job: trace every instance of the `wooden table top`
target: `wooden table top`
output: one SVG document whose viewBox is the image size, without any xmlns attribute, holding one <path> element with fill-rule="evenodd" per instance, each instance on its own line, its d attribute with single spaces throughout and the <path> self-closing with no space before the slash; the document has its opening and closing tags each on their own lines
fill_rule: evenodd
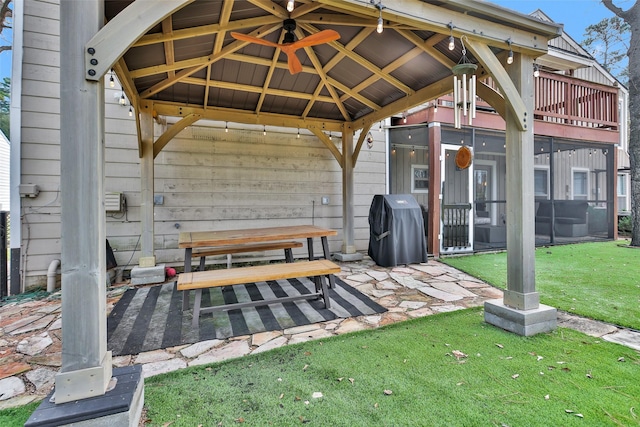
<svg viewBox="0 0 640 427">
<path fill-rule="evenodd" d="M 226 245 L 251 243 L 283 240 L 322 237 L 337 235 L 337 231 L 323 228 L 311 225 L 297 225 L 295 226 L 269 227 L 263 228 L 230 230 L 210 231 L 184 232 L 179 233 L 179 248 L 212 247 Z"/>
</svg>

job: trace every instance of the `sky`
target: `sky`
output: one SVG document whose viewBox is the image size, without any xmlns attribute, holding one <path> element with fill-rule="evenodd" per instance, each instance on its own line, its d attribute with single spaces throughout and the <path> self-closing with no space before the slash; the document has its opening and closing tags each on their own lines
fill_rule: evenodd
<svg viewBox="0 0 640 427">
<path fill-rule="evenodd" d="M 528 0 L 490 0 L 490 2 L 522 13 L 528 14 L 539 8 L 555 22 L 564 24 L 565 33 L 572 37 L 575 41 L 580 42 L 584 39 L 584 31 L 587 26 L 598 23 L 605 17 L 612 17 L 613 13 L 604 7 L 599 0 L 538 0 L 534 1 Z M 0 79 L 10 75 L 11 69 L 11 57 L 10 52 L 3 52 L 0 56 Z M 626 10 L 636 0 L 614 0 L 615 4 Z M 1 43 L 5 43 L 10 40 L 11 34 L 10 30 L 5 30 L 2 35 Z"/>
<path fill-rule="evenodd" d="M 511 9 L 518 12 L 529 14 L 535 10 L 540 9 L 556 23 L 564 24 L 564 31 L 577 42 L 581 42 L 584 38 L 585 29 L 590 25 L 596 24 L 605 18 L 609 18 L 615 16 L 598 0 L 538 0 L 534 1 L 528 0 L 489 0 L 489 2 Z M 630 7 L 633 1 L 627 0 L 614 0 L 614 4 L 625 10 Z"/>
</svg>

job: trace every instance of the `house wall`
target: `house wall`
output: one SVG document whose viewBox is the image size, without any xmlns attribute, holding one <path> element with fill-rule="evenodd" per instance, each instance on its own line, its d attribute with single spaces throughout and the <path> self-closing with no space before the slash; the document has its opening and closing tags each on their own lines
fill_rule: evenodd
<svg viewBox="0 0 640 427">
<path fill-rule="evenodd" d="M 0 210 L 5 211 L 9 211 L 10 207 L 10 199 L 9 194 L 10 190 L 10 186 L 9 182 L 10 178 L 9 168 L 10 162 L 10 146 L 8 141 L 2 132 L 0 130 Z"/>
<path fill-rule="evenodd" d="M 184 253 L 177 248 L 178 232 L 191 230 L 275 226 L 312 223 L 338 230 L 338 235 L 329 240 L 330 251 L 340 251 L 342 243 L 342 172 L 336 160 L 315 136 L 302 130 L 298 139 L 296 129 L 278 129 L 267 127 L 267 136 L 262 135 L 262 128 L 229 123 L 229 133 L 224 130 L 225 123 L 198 123 L 182 131 L 155 159 L 155 195 L 164 197 L 163 203 L 155 206 L 155 253 L 158 263 L 182 265 Z M 52 260 L 60 259 L 60 144 L 59 5 L 57 1 L 25 0 L 25 13 L 22 109 L 22 183 L 36 183 L 42 192 L 34 199 L 22 199 L 22 271 L 26 288 L 45 285 L 47 269 Z M 125 211 L 107 214 L 107 236 L 119 266 L 136 266 L 140 253 L 140 168 L 135 120 L 127 114 L 129 108 L 118 105 L 120 87 L 105 88 L 105 191 L 125 193 L 127 207 Z M 366 250 L 369 238 L 368 215 L 373 194 L 384 194 L 386 182 L 385 133 L 373 132 L 375 140 L 370 150 L 365 143 L 355 168 L 354 183 L 355 246 L 357 250 Z M 167 124 L 156 124 L 154 133 L 157 138 L 166 128 Z M 330 205 L 321 205 L 321 196 L 329 196 Z M 340 139 L 334 136 L 333 141 L 341 148 Z M 305 250 L 293 254 L 304 256 Z"/>
</svg>

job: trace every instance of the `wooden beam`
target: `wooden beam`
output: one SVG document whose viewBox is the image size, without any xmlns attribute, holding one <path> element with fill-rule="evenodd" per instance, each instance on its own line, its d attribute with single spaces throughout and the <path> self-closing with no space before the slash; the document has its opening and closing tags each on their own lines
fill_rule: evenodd
<svg viewBox="0 0 640 427">
<path fill-rule="evenodd" d="M 342 154 L 328 136 L 324 133 L 323 129 L 319 128 L 310 128 L 309 130 L 318 137 L 321 142 L 328 148 L 335 158 L 342 169 L 344 166 L 344 159 Z"/>
<path fill-rule="evenodd" d="M 409 95 L 413 93 L 412 89 L 399 80 L 392 76 L 384 73 L 379 67 L 359 55 L 348 49 L 338 41 L 332 41 L 327 44 L 343 54 L 371 72 L 376 75 L 381 79 L 396 87 L 405 93 Z M 309 32 L 314 33 L 319 31 L 316 27 L 306 24 L 299 25 Z"/>
<path fill-rule="evenodd" d="M 527 110 L 519 92 L 502 64 L 488 46 L 478 41 L 472 39 L 468 39 L 466 44 L 473 54 L 491 75 L 503 95 L 506 102 L 506 106 L 513 115 L 514 121 L 518 123 L 518 127 L 520 131 L 526 130 L 528 126 L 533 126 L 533 117 L 528 117 Z"/>
<path fill-rule="evenodd" d="M 85 46 L 85 79 L 97 81 L 102 78 L 115 63 L 129 48 L 138 39 L 161 20 L 194 1 L 195 0 L 179 0 L 158 2 L 154 0 L 136 0 L 119 13 L 92 37 Z"/>
<path fill-rule="evenodd" d="M 355 148 L 354 151 L 352 159 L 352 167 L 355 168 L 357 161 L 357 159 L 361 150 L 362 145 L 371 129 L 371 125 L 367 125 L 369 126 L 362 128 Z"/>
<path fill-rule="evenodd" d="M 469 14 L 463 9 L 459 12 L 441 7 L 439 5 L 417 0 L 396 0 L 386 5 L 382 12 L 384 20 L 411 28 L 437 32 L 443 34 L 450 34 L 449 24 L 451 21 L 454 26 L 453 34 L 457 38 L 463 35 L 479 37 L 492 46 L 503 48 L 507 47 L 506 40 L 511 38 L 513 50 L 525 52 L 529 55 L 536 57 L 544 54 L 547 50 L 547 45 L 549 40 L 561 35 L 561 26 L 528 18 L 527 22 L 531 24 L 528 30 L 521 30 L 509 25 L 510 20 L 516 25 L 522 20 L 520 16 L 514 20 L 511 15 L 503 12 L 495 15 L 505 20 L 506 24 L 491 23 L 487 19 Z M 379 11 L 368 2 L 360 0 L 315 0 L 342 12 L 361 16 L 378 17 Z"/>
<path fill-rule="evenodd" d="M 188 77 L 209 65 L 223 58 L 228 54 L 240 49 L 249 43 L 241 41 L 235 41 L 223 49 L 219 54 L 211 55 L 205 62 L 190 68 L 181 71 L 172 78 L 165 79 L 164 81 L 160 82 L 140 94 L 141 98 L 148 98 L 187 77 Z M 276 26 L 265 26 L 255 30 L 250 34 L 253 36 L 269 34 L 279 28 Z"/>
<path fill-rule="evenodd" d="M 203 119 L 226 121 L 238 123 L 265 125 L 293 128 L 308 129 L 316 128 L 334 132 L 340 132 L 342 128 L 342 121 L 310 118 L 295 117 L 287 115 L 262 112 L 259 116 L 252 111 L 245 111 L 221 108 L 207 108 L 206 110 L 200 106 L 191 106 L 183 104 L 163 101 L 153 101 L 153 108 L 158 115 L 174 117 L 183 117 L 189 114 L 193 113 L 201 115 Z"/>
<path fill-rule="evenodd" d="M 196 114 L 189 114 L 184 117 L 174 124 L 168 129 L 157 139 L 153 145 L 153 154 L 154 160 L 164 147 L 181 131 L 188 126 L 194 123 L 203 116 Z"/>
</svg>

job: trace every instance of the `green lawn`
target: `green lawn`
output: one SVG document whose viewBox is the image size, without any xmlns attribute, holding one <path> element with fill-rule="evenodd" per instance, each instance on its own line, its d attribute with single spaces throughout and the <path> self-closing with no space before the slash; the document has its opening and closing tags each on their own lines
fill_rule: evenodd
<svg viewBox="0 0 640 427">
<path fill-rule="evenodd" d="M 639 354 L 631 349 L 565 329 L 530 337 L 520 337 L 484 323 L 481 308 L 431 316 L 374 330 L 291 346 L 219 364 L 191 368 L 146 380 L 145 392 L 150 426 L 226 426 L 239 424 L 257 426 L 294 426 L 305 424 L 320 426 L 551 426 L 638 425 L 640 410 Z M 313 398 L 315 392 L 322 393 L 322 397 Z"/>
<path fill-rule="evenodd" d="M 630 248 L 624 241 L 588 243 L 549 247 L 536 248 L 536 288 L 540 295 L 541 302 L 567 312 L 640 330 L 640 248 Z M 502 289 L 506 288 L 507 264 L 507 253 L 497 253 L 443 258 L 442 261 Z"/>
</svg>

